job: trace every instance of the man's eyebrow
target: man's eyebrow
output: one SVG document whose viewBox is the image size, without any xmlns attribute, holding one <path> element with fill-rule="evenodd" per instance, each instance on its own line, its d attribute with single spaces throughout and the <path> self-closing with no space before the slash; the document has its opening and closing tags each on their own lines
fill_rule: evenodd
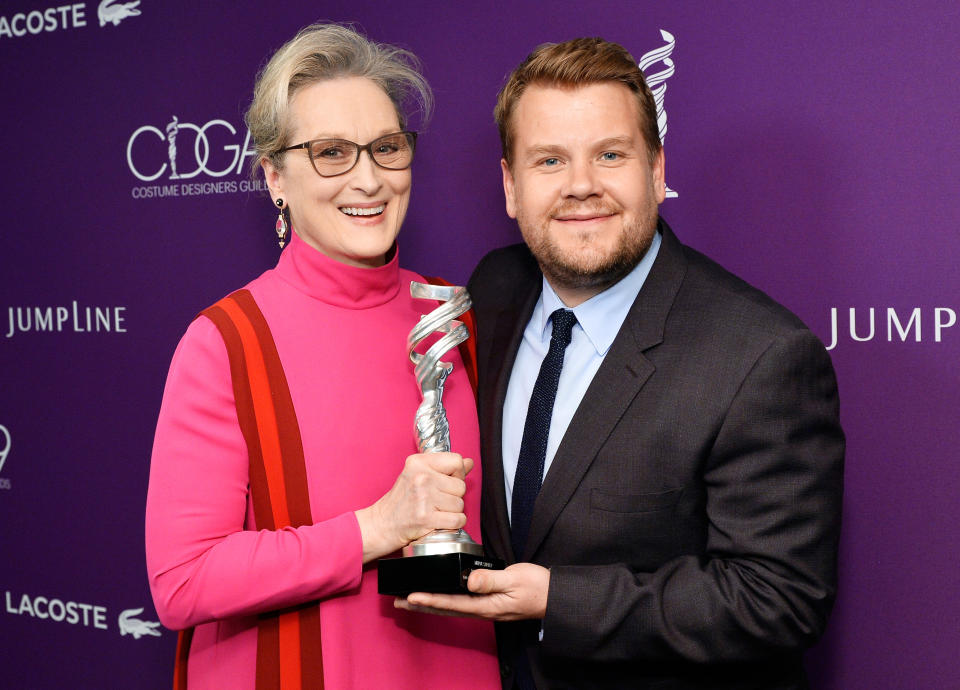
<svg viewBox="0 0 960 690">
<path fill-rule="evenodd" d="M 596 143 L 595 148 L 600 149 L 604 149 L 614 147 L 629 147 L 635 145 L 635 139 L 630 136 L 618 136 L 614 137 L 610 137 L 602 140 Z"/>
<path fill-rule="evenodd" d="M 537 157 L 545 155 L 557 155 L 565 153 L 566 149 L 560 145 L 544 144 L 540 144 L 526 148 L 523 153 L 527 157 Z"/>
<path fill-rule="evenodd" d="M 598 151 L 613 148 L 628 148 L 636 145 L 636 138 L 626 135 L 608 137 L 594 142 L 591 146 L 592 149 Z M 537 144 L 529 147 L 523 151 L 524 157 L 531 158 L 543 156 L 552 156 L 563 155 L 567 153 L 566 147 L 556 144 Z"/>
</svg>

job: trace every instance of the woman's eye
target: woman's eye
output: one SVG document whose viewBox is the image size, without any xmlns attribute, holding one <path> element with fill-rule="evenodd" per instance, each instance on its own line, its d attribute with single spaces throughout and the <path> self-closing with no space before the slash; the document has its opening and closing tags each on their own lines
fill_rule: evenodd
<svg viewBox="0 0 960 690">
<path fill-rule="evenodd" d="M 346 157 L 347 153 L 346 149 L 341 146 L 327 146 L 315 151 L 314 156 L 316 158 L 320 158 L 328 160 L 335 160 Z"/>
<path fill-rule="evenodd" d="M 376 147 L 376 152 L 380 154 L 388 154 L 395 153 L 399 151 L 399 146 L 395 144 L 391 143 L 385 143 Z"/>
</svg>

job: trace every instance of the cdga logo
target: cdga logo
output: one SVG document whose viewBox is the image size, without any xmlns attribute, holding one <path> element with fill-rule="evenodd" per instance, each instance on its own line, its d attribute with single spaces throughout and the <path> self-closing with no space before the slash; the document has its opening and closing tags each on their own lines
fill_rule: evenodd
<svg viewBox="0 0 960 690">
<path fill-rule="evenodd" d="M 251 137 L 248 129 L 245 134 L 241 145 L 237 129 L 228 121 L 221 119 L 211 120 L 202 125 L 179 121 L 178 116 L 174 116 L 162 129 L 152 125 L 141 126 L 132 133 L 126 147 L 127 162 L 131 173 L 144 182 L 150 182 L 168 173 L 167 178 L 173 180 L 190 179 L 202 174 L 215 178 L 223 177 L 231 173 L 240 174 L 246 159 L 256 153 L 250 147 Z"/>
<path fill-rule="evenodd" d="M 5 426 L 0 425 L 0 471 L 2 471 L 12 445 L 11 435 Z M 0 489 L 11 489 L 11 484 L 9 479 L 0 477 Z"/>
</svg>

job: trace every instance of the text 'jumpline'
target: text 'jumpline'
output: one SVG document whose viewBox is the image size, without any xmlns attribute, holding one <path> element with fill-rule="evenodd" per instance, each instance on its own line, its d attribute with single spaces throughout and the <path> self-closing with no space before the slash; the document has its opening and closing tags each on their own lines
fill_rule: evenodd
<svg viewBox="0 0 960 690">
<path fill-rule="evenodd" d="M 41 332 L 69 332 L 126 333 L 125 318 L 126 306 L 81 306 L 75 299 L 69 306 L 23 307 L 8 307 L 6 338 L 11 338 L 18 333 Z"/>
</svg>

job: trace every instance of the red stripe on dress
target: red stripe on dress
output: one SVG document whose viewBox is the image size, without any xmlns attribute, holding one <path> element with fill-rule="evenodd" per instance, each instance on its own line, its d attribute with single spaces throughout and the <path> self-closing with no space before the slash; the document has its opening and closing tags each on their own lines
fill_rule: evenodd
<svg viewBox="0 0 960 690">
<path fill-rule="evenodd" d="M 303 688 L 323 689 L 323 668 L 321 638 L 321 629 L 319 611 L 319 606 L 310 604 L 300 610 L 300 653 Z"/>
<path fill-rule="evenodd" d="M 257 424 L 244 353 L 244 346 L 239 333 L 229 314 L 220 305 L 230 297 L 201 312 L 217 326 L 226 345 L 229 357 L 235 402 L 239 425 L 247 445 L 249 460 L 249 481 L 257 529 L 276 529 L 273 514 Z"/>
<path fill-rule="evenodd" d="M 312 524 L 302 440 L 288 385 L 269 326 L 248 290 L 239 290 L 207 310 L 223 335 L 231 356 L 231 370 L 241 425 L 249 448 L 256 448 L 257 462 L 251 452 L 250 480 L 258 529 L 271 529 Z M 312 602 L 298 608 L 262 614 L 258 623 L 256 686 L 258 690 L 285 688 L 322 690 L 323 682 L 318 603 Z M 262 499 L 258 508 L 258 493 Z"/>
<path fill-rule="evenodd" d="M 283 690 L 301 690 L 302 685 L 301 664 L 300 616 L 298 611 L 294 610 L 282 613 L 278 616 L 280 685 Z"/>
<path fill-rule="evenodd" d="M 287 380 L 269 327 L 259 308 L 248 291 L 243 290 L 234 294 L 233 298 L 242 309 L 257 336 L 265 365 L 271 393 L 271 402 L 276 415 L 282 472 L 283 473 L 287 506 L 291 526 L 296 527 L 314 524 L 311 512 L 302 440 Z"/>
<path fill-rule="evenodd" d="M 187 673 L 189 653 L 192 638 L 194 631 L 194 627 L 179 631 L 177 645 L 173 684 L 173 690 L 187 690 Z"/>
<path fill-rule="evenodd" d="M 476 353 L 477 339 L 476 322 L 474 310 L 472 308 L 458 318 L 465 324 L 470 334 L 470 338 L 460 344 L 459 348 L 467 375 L 475 396 L 477 395 L 478 386 L 477 351 Z"/>
<path fill-rule="evenodd" d="M 259 529 L 275 530 L 275 523 L 251 389 L 243 340 L 230 314 L 224 308 L 230 298 L 228 297 L 200 313 L 214 323 L 224 341 L 227 350 L 238 422 L 247 447 L 250 489 L 255 518 Z M 277 647 L 276 616 L 259 621 L 257 660 L 257 687 L 279 688 L 279 651 Z M 189 654 L 194 628 L 190 628 L 179 633 L 175 667 L 174 690 L 188 690 L 187 675 Z M 264 685 L 262 679 L 268 679 Z"/>
<path fill-rule="evenodd" d="M 291 526 L 313 525 L 301 435 L 287 380 L 268 324 L 251 294 L 244 289 L 231 296 L 246 318 L 255 335 L 269 385 L 271 406 L 276 418 L 277 439 L 280 450 L 279 465 L 283 474 L 286 504 Z M 323 688 L 320 623 L 318 604 L 312 603 L 279 614 L 276 627 L 280 688 Z"/>
<path fill-rule="evenodd" d="M 258 622 L 258 631 L 255 684 L 256 690 L 280 690 L 281 687 L 279 617 L 276 613 L 272 612 L 261 616 Z"/>
<path fill-rule="evenodd" d="M 271 390 L 261 346 L 252 325 L 244 312 L 233 299 L 228 298 L 219 303 L 230 317 L 239 332 L 243 345 L 243 351 L 262 454 L 275 529 L 280 529 L 290 525 L 290 521 L 277 423 L 277 419 L 273 408 Z M 256 520 L 260 528 L 260 515 Z"/>
</svg>

